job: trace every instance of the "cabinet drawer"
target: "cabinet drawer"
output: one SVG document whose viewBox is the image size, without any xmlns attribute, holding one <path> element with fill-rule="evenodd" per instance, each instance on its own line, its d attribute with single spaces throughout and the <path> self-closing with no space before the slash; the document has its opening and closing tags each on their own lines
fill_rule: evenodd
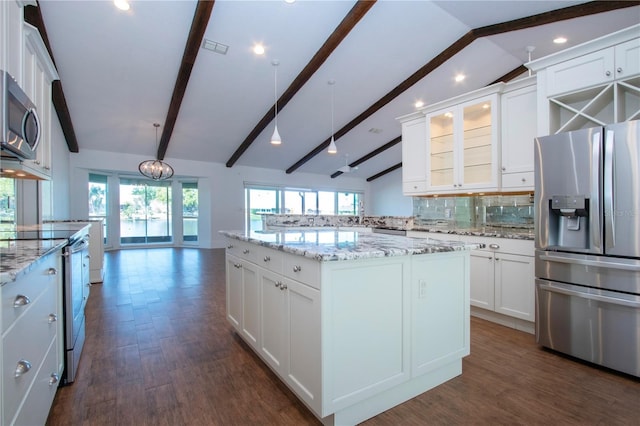
<svg viewBox="0 0 640 426">
<path fill-rule="evenodd" d="M 312 259 L 305 258 L 300 256 L 285 254 L 283 260 L 283 274 L 287 277 L 298 281 L 314 288 L 320 289 L 320 262 Z"/>
<path fill-rule="evenodd" d="M 14 307 L 17 297 L 22 296 L 26 296 L 31 303 L 35 302 L 46 289 L 48 285 L 55 281 L 53 270 L 57 275 L 63 272 L 56 269 L 56 258 L 57 254 L 53 255 L 49 255 L 36 265 L 35 269 L 13 282 L 5 284 L 0 289 L 2 308 L 2 334 L 24 313 L 30 309 L 31 304 Z"/>
<path fill-rule="evenodd" d="M 524 172 L 522 173 L 512 173 L 502 174 L 502 188 L 517 189 L 522 189 L 522 190 L 534 188 L 534 172 Z"/>
<path fill-rule="evenodd" d="M 12 328 L 7 331 L 3 338 L 2 371 L 4 411 L 2 424 L 9 424 L 27 390 L 35 378 L 37 370 L 56 335 L 58 325 L 56 321 L 49 324 L 49 315 L 57 312 L 57 296 L 54 283 L 47 286 L 45 291 L 37 300 L 33 301 L 28 310 L 14 324 Z M 31 370 L 15 378 L 15 370 L 20 360 L 27 360 L 31 365 Z"/>
<path fill-rule="evenodd" d="M 484 243 L 486 247 L 479 250 L 486 251 L 504 253 L 508 253 L 517 255 L 534 257 L 534 240 L 525 240 L 504 238 L 469 236 L 461 236 L 460 239 L 465 242 L 472 243 Z"/>
<path fill-rule="evenodd" d="M 403 194 L 419 194 L 427 192 L 427 184 L 425 179 L 421 181 L 407 181 L 403 182 Z"/>
<path fill-rule="evenodd" d="M 241 259 L 249 261 L 253 263 L 258 263 L 258 259 L 260 258 L 260 252 L 266 249 L 254 244 L 243 241 L 235 240 L 230 238 L 227 245 L 227 253 L 231 254 Z"/>
<path fill-rule="evenodd" d="M 57 378 L 53 380 L 53 375 L 57 374 L 56 367 L 56 341 L 54 340 L 51 345 L 36 377 L 34 382 L 16 419 L 15 425 L 38 425 L 45 424 L 54 398 L 58 387 Z"/>
<path fill-rule="evenodd" d="M 284 253 L 278 250 L 263 248 L 257 252 L 258 259 L 257 262 L 258 265 L 270 271 L 280 274 L 282 274 Z"/>
</svg>

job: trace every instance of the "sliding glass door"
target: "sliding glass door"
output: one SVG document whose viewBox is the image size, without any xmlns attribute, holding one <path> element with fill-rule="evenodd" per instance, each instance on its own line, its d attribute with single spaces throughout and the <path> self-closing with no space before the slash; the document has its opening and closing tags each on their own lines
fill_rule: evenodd
<svg viewBox="0 0 640 426">
<path fill-rule="evenodd" d="M 158 182 L 140 179 L 120 178 L 120 241 L 122 245 L 129 244 L 165 243 L 172 241 L 171 194 L 171 187 L 169 182 Z"/>
</svg>

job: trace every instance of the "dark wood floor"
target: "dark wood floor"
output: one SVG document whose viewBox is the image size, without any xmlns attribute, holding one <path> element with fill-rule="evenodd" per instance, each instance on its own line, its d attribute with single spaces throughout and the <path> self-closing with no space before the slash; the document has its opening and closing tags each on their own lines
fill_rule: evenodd
<svg viewBox="0 0 640 426">
<path fill-rule="evenodd" d="M 225 318 L 224 255 L 223 250 L 177 249 L 139 249 L 109 252 L 105 255 L 106 271 L 104 284 L 93 285 L 86 313 L 87 339 L 76 382 L 72 385 L 59 389 L 48 420 L 50 425 L 318 425 L 318 421 L 232 331 Z M 533 336 L 481 320 L 471 318 L 471 355 L 464 359 L 462 375 L 412 400 L 367 421 L 365 425 L 625 425 L 638 424 L 640 417 L 640 380 L 574 361 L 537 347 Z"/>
</svg>

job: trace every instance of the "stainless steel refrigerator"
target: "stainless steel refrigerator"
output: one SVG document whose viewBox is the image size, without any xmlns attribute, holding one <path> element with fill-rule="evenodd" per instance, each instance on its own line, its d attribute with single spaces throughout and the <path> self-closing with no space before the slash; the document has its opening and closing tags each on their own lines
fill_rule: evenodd
<svg viewBox="0 0 640 426">
<path fill-rule="evenodd" d="M 536 138 L 535 151 L 536 338 L 540 345 L 597 364 L 640 377 L 640 121 L 623 123 Z"/>
</svg>

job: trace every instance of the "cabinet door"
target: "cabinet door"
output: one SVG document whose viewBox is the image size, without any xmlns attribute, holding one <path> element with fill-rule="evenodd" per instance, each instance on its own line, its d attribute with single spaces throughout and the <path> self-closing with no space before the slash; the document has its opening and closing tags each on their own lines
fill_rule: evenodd
<svg viewBox="0 0 640 426">
<path fill-rule="evenodd" d="M 616 45 L 615 48 L 615 74 L 616 78 L 626 78 L 640 73 L 640 38 Z"/>
<path fill-rule="evenodd" d="M 260 324 L 261 330 L 260 349 L 259 351 L 264 360 L 276 371 L 283 375 L 287 352 L 285 348 L 286 342 L 286 294 L 283 289 L 283 280 L 282 276 L 268 271 L 262 271 L 259 278 L 261 303 L 260 310 L 261 319 Z"/>
<path fill-rule="evenodd" d="M 456 179 L 454 172 L 455 152 L 454 119 L 454 108 L 427 115 L 428 131 L 428 184 L 429 190 L 436 190 L 453 191 Z"/>
<path fill-rule="evenodd" d="M 470 255 L 470 266 L 472 273 L 470 279 L 470 304 L 474 306 L 494 311 L 494 257 L 492 253 L 477 250 L 473 250 Z"/>
<path fill-rule="evenodd" d="M 412 307 L 412 341 L 411 351 L 412 377 L 426 373 L 449 363 L 453 360 L 469 354 L 469 285 L 469 264 L 466 252 L 417 256 L 413 259 L 411 285 Z"/>
<path fill-rule="evenodd" d="M 459 154 L 459 169 L 457 183 L 457 188 L 466 191 L 470 189 L 477 189 L 491 187 L 497 188 L 496 170 L 497 166 L 497 113 L 493 113 L 497 105 L 497 96 L 466 103 L 461 106 L 462 124 Z M 453 186 L 456 187 L 456 181 Z"/>
<path fill-rule="evenodd" d="M 532 85 L 502 95 L 501 102 L 501 156 L 502 164 L 501 171 L 503 175 L 502 187 L 527 188 L 533 188 L 534 183 L 532 177 L 526 175 L 534 173 L 534 139 L 537 132 L 536 117 L 537 99 L 536 86 Z M 516 174 L 520 175 L 514 179 L 505 179 L 505 174 Z M 520 178 L 526 178 L 523 183 Z"/>
<path fill-rule="evenodd" d="M 495 271 L 496 275 L 495 288 L 495 311 L 500 313 L 532 322 L 535 320 L 534 269 L 534 257 L 495 253 Z"/>
<path fill-rule="evenodd" d="M 260 323 L 260 291 L 258 274 L 258 270 L 257 266 L 245 261 L 242 267 L 242 320 L 241 324 L 242 334 L 247 342 L 257 350 L 259 349 Z"/>
<path fill-rule="evenodd" d="M 547 98 L 562 93 L 566 93 L 581 89 L 590 87 L 614 80 L 615 76 L 614 69 L 614 51 L 611 47 L 588 54 L 551 66 L 547 70 Z"/>
<path fill-rule="evenodd" d="M 235 327 L 238 332 L 241 332 L 242 306 L 242 262 L 237 257 L 227 254 L 226 257 L 226 299 L 227 317 L 230 323 Z"/>
<path fill-rule="evenodd" d="M 427 159 L 426 152 L 426 120 L 424 116 L 419 118 L 402 124 L 402 158 L 403 194 L 417 194 L 426 192 L 426 163 Z"/>
<path fill-rule="evenodd" d="M 288 384 L 305 402 L 317 412 L 321 412 L 321 338 L 320 315 L 320 291 L 311 287 L 289 279 L 284 279 L 282 289 L 286 291 L 287 302 L 286 351 L 287 355 L 285 377 Z"/>
<path fill-rule="evenodd" d="M 5 63 L 6 69 L 13 78 L 15 78 L 19 85 L 23 88 L 22 69 L 22 54 L 23 44 L 22 40 L 23 16 L 23 8 L 18 1 L 2 1 L 5 5 L 6 20 L 7 24 L 6 31 L 6 52 Z"/>
</svg>

